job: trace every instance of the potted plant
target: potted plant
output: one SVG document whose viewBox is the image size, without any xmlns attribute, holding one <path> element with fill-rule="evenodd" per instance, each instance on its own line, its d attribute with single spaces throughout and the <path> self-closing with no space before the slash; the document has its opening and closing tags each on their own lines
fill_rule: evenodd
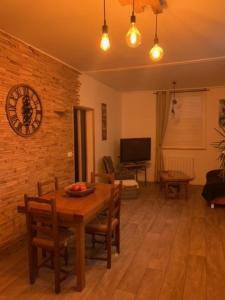
<svg viewBox="0 0 225 300">
<path fill-rule="evenodd" d="M 220 176 L 222 177 L 225 182 L 225 129 L 222 127 L 220 127 L 220 130 L 215 128 L 215 129 L 219 134 L 222 138 L 220 141 L 213 143 L 213 146 L 218 149 L 219 153 L 220 153 L 218 158 L 220 162 L 220 167 L 221 171 L 219 175 Z"/>
</svg>

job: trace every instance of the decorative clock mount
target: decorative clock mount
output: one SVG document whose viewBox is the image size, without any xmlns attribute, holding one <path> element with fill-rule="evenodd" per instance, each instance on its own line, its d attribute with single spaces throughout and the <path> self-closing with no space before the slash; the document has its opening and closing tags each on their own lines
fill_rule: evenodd
<svg viewBox="0 0 225 300">
<path fill-rule="evenodd" d="M 41 101 L 38 95 L 34 89 L 27 85 L 23 84 L 18 84 L 20 85 L 13 86 L 10 90 L 7 96 L 6 103 L 6 112 L 9 123 L 12 129 L 19 135 L 25 137 L 31 136 L 33 134 L 39 129 L 42 119 L 42 108 Z"/>
</svg>

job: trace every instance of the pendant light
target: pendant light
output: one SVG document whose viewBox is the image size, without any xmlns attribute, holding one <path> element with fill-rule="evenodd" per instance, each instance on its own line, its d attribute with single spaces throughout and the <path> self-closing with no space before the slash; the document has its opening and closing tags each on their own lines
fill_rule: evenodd
<svg viewBox="0 0 225 300">
<path fill-rule="evenodd" d="M 133 1 L 133 7 L 132 14 L 130 20 L 130 26 L 129 30 L 126 35 L 126 41 L 129 47 L 134 48 L 138 47 L 141 43 L 141 34 L 139 30 L 137 29 L 136 24 L 136 16 L 134 14 L 134 0 Z"/>
<path fill-rule="evenodd" d="M 157 23 L 158 12 L 157 14 L 156 12 L 156 19 L 155 32 L 154 45 L 149 52 L 150 59 L 156 62 L 162 59 L 164 54 L 164 52 L 162 48 L 158 45 L 159 41 L 157 34 L 158 21 Z"/>
<path fill-rule="evenodd" d="M 174 80 L 172 84 L 173 84 L 173 94 L 172 101 L 171 112 L 174 118 L 175 116 L 175 109 L 177 104 L 176 95 L 176 83 Z"/>
<path fill-rule="evenodd" d="M 107 51 L 110 47 L 110 42 L 108 34 L 108 27 L 106 21 L 106 15 L 105 0 L 104 1 L 104 23 L 102 27 L 102 35 L 100 44 L 100 48 L 104 51 Z"/>
</svg>

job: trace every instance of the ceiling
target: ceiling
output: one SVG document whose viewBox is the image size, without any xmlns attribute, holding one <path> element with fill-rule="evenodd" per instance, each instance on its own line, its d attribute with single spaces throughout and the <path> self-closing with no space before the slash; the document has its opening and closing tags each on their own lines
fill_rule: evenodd
<svg viewBox="0 0 225 300">
<path fill-rule="evenodd" d="M 120 91 L 170 88 L 173 80 L 177 80 L 177 86 L 182 88 L 225 85 L 225 20 L 224 16 L 225 6 L 225 0 L 190 0 L 186 1 L 174 0 L 167 0 L 168 7 L 159 16 L 159 35 L 160 43 L 165 52 L 164 59 L 159 63 L 154 63 L 149 60 L 148 53 L 153 44 L 155 18 L 150 8 L 137 15 L 137 25 L 142 34 L 142 45 L 136 49 L 131 49 L 126 46 L 124 37 L 128 29 L 131 10 L 131 6 L 121 6 L 118 0 L 106 1 L 107 7 L 107 20 L 111 42 L 111 49 L 104 54 L 99 48 L 99 44 L 103 15 L 103 0 L 40 0 L 36 1 L 24 0 L 1 0 L 0 9 L 0 28 L 32 45 L 69 64 L 81 71 Z"/>
</svg>

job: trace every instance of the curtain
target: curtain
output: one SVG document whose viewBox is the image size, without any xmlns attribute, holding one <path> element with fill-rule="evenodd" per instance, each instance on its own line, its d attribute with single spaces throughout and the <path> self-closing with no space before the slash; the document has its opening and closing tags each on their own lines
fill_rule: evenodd
<svg viewBox="0 0 225 300">
<path fill-rule="evenodd" d="M 160 177 L 160 171 L 163 170 L 162 146 L 168 122 L 170 109 L 171 101 L 171 94 L 170 92 L 162 91 L 163 92 L 158 92 L 156 98 L 156 144 L 155 165 L 155 181 L 159 181 Z"/>
</svg>

